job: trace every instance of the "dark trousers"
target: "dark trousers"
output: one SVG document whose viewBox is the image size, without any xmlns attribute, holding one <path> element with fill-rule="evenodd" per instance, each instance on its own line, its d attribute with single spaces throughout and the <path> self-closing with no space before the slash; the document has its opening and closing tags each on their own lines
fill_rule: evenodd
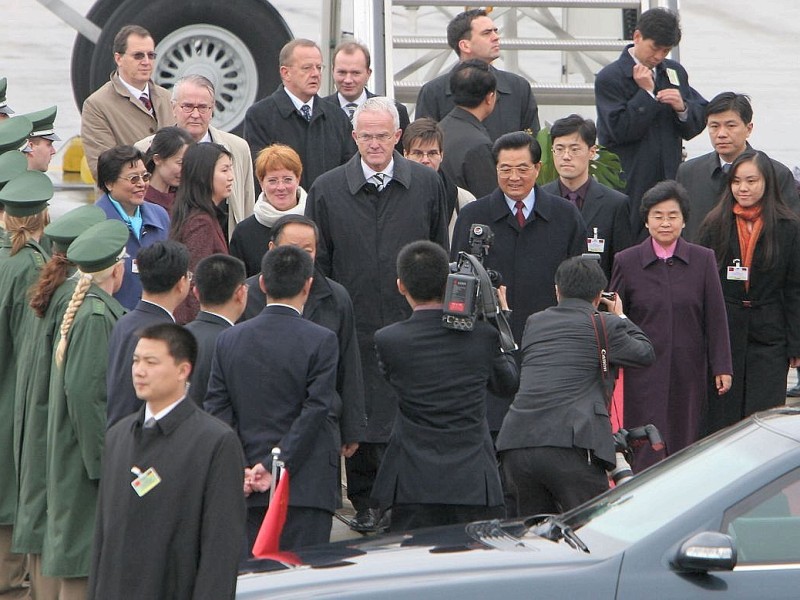
<svg viewBox="0 0 800 600">
<path fill-rule="evenodd" d="M 369 508 L 378 508 L 378 503 L 370 499 L 373 485 L 387 446 L 387 443 L 360 443 L 359 447 L 352 457 L 345 460 L 345 469 L 347 481 L 347 496 L 357 511 Z"/>
<path fill-rule="evenodd" d="M 279 545 L 281 551 L 319 544 L 324 544 L 330 541 L 333 514 L 325 510 L 314 508 L 289 506 L 287 512 L 287 518 L 281 534 Z M 266 506 L 255 506 L 247 508 L 246 537 L 246 546 L 243 550 L 242 557 L 242 564 L 252 557 L 252 548 L 262 524 L 267 508 Z"/>
<path fill-rule="evenodd" d="M 589 463 L 586 450 L 576 448 L 535 447 L 508 450 L 500 453 L 508 504 L 506 508 L 509 517 L 523 517 L 539 514 L 557 514 L 571 509 L 607 490 L 609 485 L 605 470 L 594 457 Z"/>
<path fill-rule="evenodd" d="M 417 503 L 413 504 L 395 503 L 392 507 L 392 513 L 390 531 L 405 531 L 427 527 L 465 523 L 482 520 L 501 519 L 505 517 L 505 508 L 500 506 L 457 505 L 449 504 L 427 504 Z"/>
</svg>

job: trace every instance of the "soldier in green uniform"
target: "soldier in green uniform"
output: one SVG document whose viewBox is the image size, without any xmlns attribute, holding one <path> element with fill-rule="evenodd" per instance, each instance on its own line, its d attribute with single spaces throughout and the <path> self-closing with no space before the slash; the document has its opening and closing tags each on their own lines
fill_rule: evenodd
<svg viewBox="0 0 800 600">
<path fill-rule="evenodd" d="M 12 552 L 28 555 L 28 567 L 32 597 L 38 600 L 58 600 L 59 580 L 41 575 L 41 557 L 46 519 L 46 484 L 45 473 L 48 397 L 54 339 L 76 285 L 75 265 L 67 260 L 66 252 L 73 240 L 91 226 L 106 219 L 105 213 L 96 206 L 86 205 L 72 210 L 46 227 L 45 233 L 53 243 L 53 255 L 41 271 L 38 280 L 32 290 L 29 304 L 35 315 L 30 333 L 24 341 L 18 364 L 14 420 L 14 456 L 17 472 L 18 496 L 12 543 Z"/>
<path fill-rule="evenodd" d="M 18 150 L 23 144 L 32 130 L 32 123 L 26 117 L 15 117 L 0 121 L 0 190 L 11 179 L 27 169 L 27 159 Z M 7 238 L 4 223 L 4 206 L 0 201 L 0 243 Z M 0 80 L 1 85 L 3 80 Z"/>
<path fill-rule="evenodd" d="M 27 291 L 37 279 L 39 271 L 49 258 L 38 243 L 47 223 L 47 204 L 53 194 L 53 187 L 48 177 L 42 173 L 26 171 L 10 180 L 0 191 L 0 200 L 6 207 L 6 224 L 8 239 L 0 243 L 0 596 L 7 598 L 27 597 L 27 590 L 22 587 L 26 571 L 25 556 L 10 552 L 17 496 L 16 473 L 13 455 L 13 417 L 18 359 L 23 340 L 28 334 L 34 315 L 27 305 Z"/>
<path fill-rule="evenodd" d="M 0 79 L 0 122 L 9 118 L 14 112 L 8 105 L 6 100 L 7 84 L 7 79 L 4 77 Z"/>
<path fill-rule="evenodd" d="M 50 380 L 46 458 L 46 490 L 47 516 L 42 555 L 42 573 L 60 579 L 59 600 L 84 599 L 86 595 L 106 420 L 106 376 L 108 341 L 113 327 L 125 310 L 111 295 L 121 287 L 124 274 L 125 245 L 128 239 L 128 229 L 121 221 L 107 220 L 90 227 L 71 244 L 66 257 L 78 266 L 78 280 L 56 336 L 56 342 Z"/>
<path fill-rule="evenodd" d="M 54 123 L 57 112 L 57 105 L 42 110 L 23 115 L 32 122 L 32 130 L 25 145 L 22 149 L 28 161 L 28 169 L 47 172 L 50 162 L 56 152 L 53 142 L 62 140 L 55 134 Z"/>
</svg>

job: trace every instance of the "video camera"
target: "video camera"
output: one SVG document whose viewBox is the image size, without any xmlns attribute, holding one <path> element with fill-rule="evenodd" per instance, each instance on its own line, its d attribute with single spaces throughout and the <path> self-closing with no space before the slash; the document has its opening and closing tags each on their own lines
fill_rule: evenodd
<svg viewBox="0 0 800 600">
<path fill-rule="evenodd" d="M 451 273 L 448 277 L 444 298 L 443 326 L 447 328 L 468 331 L 473 330 L 478 319 L 486 320 L 498 329 L 500 333 L 501 348 L 506 353 L 517 349 L 506 314 L 500 309 L 496 286 L 502 285 L 502 278 L 498 272 L 485 269 L 483 263 L 495 236 L 487 225 L 473 224 L 470 229 L 469 252 L 459 252 L 457 263 L 451 263 Z"/>
<path fill-rule="evenodd" d="M 634 449 L 649 443 L 653 450 L 658 451 L 664 449 L 665 445 L 659 431 L 655 425 L 650 424 L 626 430 L 621 428 L 613 434 L 616 456 L 616 467 L 608 473 L 616 486 L 633 477 L 633 473 L 630 464 L 633 458 Z"/>
</svg>

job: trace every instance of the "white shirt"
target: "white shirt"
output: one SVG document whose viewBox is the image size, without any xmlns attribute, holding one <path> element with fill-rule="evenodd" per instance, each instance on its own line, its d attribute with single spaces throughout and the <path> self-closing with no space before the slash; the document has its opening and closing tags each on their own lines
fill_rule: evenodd
<svg viewBox="0 0 800 600">
<path fill-rule="evenodd" d="M 313 108 L 314 96 L 311 97 L 308 102 L 304 102 L 294 95 L 288 89 L 284 87 L 284 90 L 290 99 L 297 110 L 299 112 L 302 114 L 301 107 L 304 105 L 308 105 L 311 110 L 312 115 L 313 113 Z"/>
<path fill-rule="evenodd" d="M 146 94 L 150 99 L 149 88 L 149 83 L 145 85 L 142 91 L 136 88 L 124 80 L 120 74 L 118 73 L 120 81 L 131 94 L 133 96 L 137 99 L 139 99 L 141 95 Z"/>
<path fill-rule="evenodd" d="M 302 312 L 295 307 L 291 305 L 277 302 L 271 302 L 266 305 L 269 306 L 280 306 L 288 308 L 290 308 L 296 312 L 302 317 Z"/>
<path fill-rule="evenodd" d="M 347 112 L 346 105 L 349 104 L 355 104 L 360 107 L 367 99 L 366 89 L 364 89 L 361 94 L 356 100 L 350 101 L 344 98 L 341 94 L 337 92 L 337 97 L 339 101 L 341 108 Z"/>
<path fill-rule="evenodd" d="M 367 165 L 362 158 L 361 161 L 361 165 L 365 180 L 369 182 L 376 173 L 382 173 L 384 176 L 384 187 L 393 179 L 394 161 L 392 158 L 386 168 L 381 171 L 376 171 Z"/>
<path fill-rule="evenodd" d="M 149 404 L 146 404 L 144 418 L 145 423 L 151 418 L 155 419 L 155 421 L 158 421 L 167 415 L 185 399 L 185 395 L 179 399 L 157 413 L 153 414 L 150 408 Z"/>
<path fill-rule="evenodd" d="M 175 323 L 175 319 L 172 313 L 164 307 L 152 301 L 148 300 L 142 299 L 142 301 L 158 307 L 165 311 L 168 315 L 169 314 L 173 321 Z"/>
</svg>

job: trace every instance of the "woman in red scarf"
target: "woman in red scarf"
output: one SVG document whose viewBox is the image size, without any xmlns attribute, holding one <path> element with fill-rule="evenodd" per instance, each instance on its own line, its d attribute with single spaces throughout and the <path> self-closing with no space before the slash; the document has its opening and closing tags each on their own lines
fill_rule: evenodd
<svg viewBox="0 0 800 600">
<path fill-rule="evenodd" d="M 757 411 L 784 404 L 788 367 L 800 367 L 800 221 L 782 200 L 770 158 L 762 152 L 745 152 L 732 163 L 726 188 L 720 200 L 701 225 L 700 243 L 713 249 L 716 255 L 728 316 L 734 375 L 732 387 L 727 395 L 709 401 L 709 433 L 728 426 Z"/>
</svg>

